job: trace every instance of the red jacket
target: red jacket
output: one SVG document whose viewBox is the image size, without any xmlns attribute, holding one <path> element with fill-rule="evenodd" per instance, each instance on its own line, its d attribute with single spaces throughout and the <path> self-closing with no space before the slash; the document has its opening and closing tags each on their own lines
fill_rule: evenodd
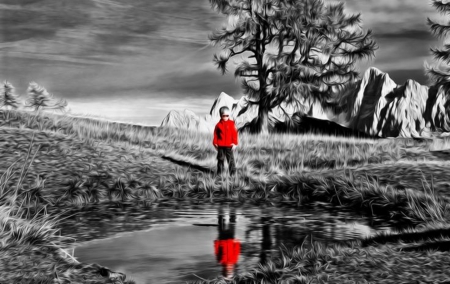
<svg viewBox="0 0 450 284">
<path fill-rule="evenodd" d="M 214 246 L 215 254 L 219 263 L 223 265 L 226 265 L 235 264 L 238 262 L 240 251 L 241 246 L 239 241 L 235 239 L 229 239 L 225 240 L 215 240 L 214 242 Z"/>
<path fill-rule="evenodd" d="M 216 125 L 214 130 L 214 134 L 213 145 L 216 145 L 224 147 L 229 147 L 233 146 L 231 144 L 239 145 L 238 144 L 238 132 L 236 127 L 234 121 L 229 119 L 228 121 L 225 121 L 221 119 Z"/>
</svg>

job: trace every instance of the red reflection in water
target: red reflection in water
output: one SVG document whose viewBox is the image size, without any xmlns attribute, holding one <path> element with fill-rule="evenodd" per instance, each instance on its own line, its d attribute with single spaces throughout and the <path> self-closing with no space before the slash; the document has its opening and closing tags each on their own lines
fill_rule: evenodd
<svg viewBox="0 0 450 284">
<path fill-rule="evenodd" d="M 224 270 L 222 275 L 228 278 L 233 276 L 234 268 L 235 264 L 237 264 L 240 252 L 240 242 L 235 239 L 229 239 L 225 240 L 214 240 L 215 252 L 218 263 L 222 265 Z"/>
<path fill-rule="evenodd" d="M 222 275 L 226 278 L 230 278 L 233 276 L 235 267 L 238 261 L 241 247 L 239 240 L 234 238 L 235 230 L 236 216 L 235 212 L 230 212 L 229 219 L 227 223 L 225 217 L 222 212 L 219 212 L 218 221 L 218 239 L 214 241 L 214 249 L 217 260 L 217 262 L 223 266 Z"/>
</svg>

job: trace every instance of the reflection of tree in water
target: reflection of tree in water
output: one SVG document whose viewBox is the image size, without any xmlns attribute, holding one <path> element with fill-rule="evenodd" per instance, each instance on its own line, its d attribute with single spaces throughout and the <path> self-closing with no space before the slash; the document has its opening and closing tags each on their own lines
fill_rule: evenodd
<svg viewBox="0 0 450 284">
<path fill-rule="evenodd" d="M 269 216 L 269 214 L 263 210 L 261 217 L 257 218 L 249 217 L 253 220 L 247 227 L 245 232 L 246 246 L 245 250 L 242 251 L 242 254 L 246 256 L 246 258 L 251 258 L 258 255 L 260 263 L 265 264 L 272 256 L 273 243 L 274 239 L 272 225 L 274 221 L 273 217 Z M 259 246 L 259 242 L 249 241 L 253 233 L 257 235 L 261 234 L 260 237 L 261 242 Z M 274 241 L 277 241 L 276 237 Z"/>
<path fill-rule="evenodd" d="M 266 263 L 269 255 L 269 259 L 270 257 L 270 251 L 272 247 L 271 226 L 269 220 L 270 222 L 270 217 L 261 217 L 262 229 L 262 238 L 261 247 L 260 260 L 261 264 L 265 264 Z"/>
<path fill-rule="evenodd" d="M 272 217 L 264 214 L 260 219 L 259 224 L 255 224 L 256 221 L 248 226 L 246 232 L 246 242 L 249 246 L 242 253 L 247 257 L 253 257 L 257 255 L 259 256 L 259 263 L 264 264 L 271 258 L 277 256 L 280 246 L 293 247 L 300 244 L 308 233 L 301 229 L 287 226 L 279 223 L 280 219 L 276 220 Z M 250 240 L 255 238 L 259 238 L 257 242 Z"/>
<path fill-rule="evenodd" d="M 301 245 L 307 237 L 308 241 L 303 245 L 308 247 L 311 240 L 321 242 L 326 245 L 344 240 L 353 239 L 360 237 L 360 232 L 350 231 L 352 221 L 346 217 L 345 213 L 339 214 L 339 212 L 329 211 L 321 211 L 316 214 L 305 214 L 306 218 L 298 216 L 298 211 L 287 210 L 272 212 L 263 209 L 260 216 L 249 216 L 250 222 L 245 231 L 246 246 L 241 253 L 247 258 L 253 258 L 259 255 L 259 261 L 263 264 L 272 257 L 278 256 L 279 250 L 282 246 L 289 248 Z"/>
</svg>

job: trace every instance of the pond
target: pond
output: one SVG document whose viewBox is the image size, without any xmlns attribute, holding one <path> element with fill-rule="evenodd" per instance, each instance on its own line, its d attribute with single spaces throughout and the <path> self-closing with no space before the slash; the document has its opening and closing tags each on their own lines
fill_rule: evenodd
<svg viewBox="0 0 450 284">
<path fill-rule="evenodd" d="M 77 214 L 77 226 L 67 225 L 62 228 L 63 234 L 77 236 L 77 240 L 86 240 L 75 244 L 74 255 L 79 261 L 87 263 L 96 263 L 126 274 L 128 279 L 132 279 L 139 283 L 181 283 L 194 280 L 215 278 L 220 276 L 229 277 L 234 274 L 248 271 L 280 253 L 279 248 L 283 246 L 290 248 L 300 245 L 306 236 L 318 241 L 329 243 L 355 239 L 373 235 L 379 231 L 390 230 L 390 224 L 380 220 L 364 217 L 360 214 L 341 208 L 331 207 L 321 203 L 314 203 L 309 206 L 295 206 L 286 204 L 278 206 L 224 204 L 202 204 L 180 203 L 176 204 L 154 204 L 146 209 L 126 208 L 119 209 L 105 217 L 106 210 L 94 207 Z"/>
</svg>

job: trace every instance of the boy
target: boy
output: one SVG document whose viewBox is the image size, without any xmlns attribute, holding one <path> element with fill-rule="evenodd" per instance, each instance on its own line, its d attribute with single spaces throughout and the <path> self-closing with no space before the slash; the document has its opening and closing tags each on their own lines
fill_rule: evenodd
<svg viewBox="0 0 450 284">
<path fill-rule="evenodd" d="M 214 135 L 213 144 L 218 152 L 217 159 L 218 159 L 217 168 L 217 175 L 219 175 L 223 172 L 224 162 L 226 157 L 228 164 L 229 168 L 229 172 L 232 177 L 235 173 L 236 169 L 233 152 L 238 144 L 238 133 L 234 121 L 229 119 L 230 111 L 228 107 L 221 107 L 219 111 L 221 119 L 216 125 L 214 131 Z"/>
</svg>

